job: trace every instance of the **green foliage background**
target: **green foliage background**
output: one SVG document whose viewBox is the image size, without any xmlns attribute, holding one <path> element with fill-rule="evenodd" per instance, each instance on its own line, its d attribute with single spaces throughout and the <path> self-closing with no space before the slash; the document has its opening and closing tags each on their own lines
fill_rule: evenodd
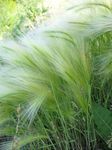
<svg viewBox="0 0 112 150">
<path fill-rule="evenodd" d="M 38 16 L 42 15 L 45 11 L 46 13 L 46 9 L 44 9 L 42 0 L 0 0 L 0 37 L 5 37 L 10 36 L 15 37 L 19 35 L 24 32 L 28 31 L 34 24 L 38 20 Z"/>
</svg>

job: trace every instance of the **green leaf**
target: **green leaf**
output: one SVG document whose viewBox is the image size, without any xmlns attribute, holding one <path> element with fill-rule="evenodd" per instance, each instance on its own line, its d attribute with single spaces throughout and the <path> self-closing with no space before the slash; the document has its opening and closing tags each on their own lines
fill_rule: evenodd
<svg viewBox="0 0 112 150">
<path fill-rule="evenodd" d="M 107 142 L 111 136 L 112 132 L 112 112 L 108 110 L 109 109 L 103 107 L 100 105 L 96 103 L 93 105 L 93 114 L 95 123 L 97 127 L 97 131 L 100 136 Z"/>
</svg>

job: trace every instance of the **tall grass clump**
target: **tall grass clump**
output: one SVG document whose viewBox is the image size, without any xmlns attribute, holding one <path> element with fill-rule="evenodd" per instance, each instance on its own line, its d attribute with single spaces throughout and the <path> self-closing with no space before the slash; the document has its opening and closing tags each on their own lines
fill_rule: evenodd
<svg viewBox="0 0 112 150">
<path fill-rule="evenodd" d="M 111 59 L 112 41 L 112 8 L 110 3 L 111 1 L 98 3 L 94 2 L 84 4 L 76 7 L 72 7 L 65 15 L 62 20 L 52 26 L 46 27 L 28 34 L 17 42 L 13 41 L 3 41 L 0 45 L 0 115 L 0 134 L 1 140 L 0 145 L 0 149 L 5 150 L 60 150 L 96 150 L 100 149 L 107 150 L 112 148 L 112 114 L 111 109 L 112 89 L 111 85 L 112 81 L 112 63 Z"/>
</svg>

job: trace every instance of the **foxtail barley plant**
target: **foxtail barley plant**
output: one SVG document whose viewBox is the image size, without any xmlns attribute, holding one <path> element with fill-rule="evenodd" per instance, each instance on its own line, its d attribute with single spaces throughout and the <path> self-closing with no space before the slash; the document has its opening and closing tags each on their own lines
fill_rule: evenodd
<svg viewBox="0 0 112 150">
<path fill-rule="evenodd" d="M 112 35 L 112 8 L 111 1 L 105 2 L 93 2 L 84 4 L 76 7 L 71 7 L 66 13 L 64 17 L 55 24 L 30 33 L 20 38 L 19 42 L 11 41 L 3 41 L 0 45 L 0 122 L 0 135 L 1 139 L 0 146 L 0 150 L 79 150 L 96 150 L 101 149 L 106 150 L 112 147 L 112 113 L 111 109 L 112 101 Z"/>
</svg>

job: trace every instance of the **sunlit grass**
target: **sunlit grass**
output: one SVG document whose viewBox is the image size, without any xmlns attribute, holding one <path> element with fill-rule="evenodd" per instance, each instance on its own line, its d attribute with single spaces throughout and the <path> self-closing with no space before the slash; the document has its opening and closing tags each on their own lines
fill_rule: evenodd
<svg viewBox="0 0 112 150">
<path fill-rule="evenodd" d="M 112 49 L 111 40 L 111 33 L 112 29 L 111 24 L 112 9 L 110 4 L 89 3 L 89 4 L 77 6 L 76 8 L 72 7 L 63 19 L 53 26 L 46 27 L 37 31 L 31 32 L 17 42 L 13 41 L 5 42 L 5 41 L 1 43 L 0 56 L 1 60 L 0 81 L 1 86 L 0 87 L 2 91 L 0 94 L 0 136 L 4 136 L 9 137 L 8 142 L 4 141 L 1 145 L 2 150 L 11 149 L 17 149 L 34 150 L 38 149 L 49 150 L 85 150 L 83 149 L 92 150 L 90 149 L 96 150 L 100 148 L 107 150 L 111 145 L 111 134 L 112 130 L 111 126 L 112 122 L 111 115 L 111 85 L 112 80 L 111 75 L 111 47 Z M 102 141 L 101 146 L 99 141 Z"/>
</svg>

